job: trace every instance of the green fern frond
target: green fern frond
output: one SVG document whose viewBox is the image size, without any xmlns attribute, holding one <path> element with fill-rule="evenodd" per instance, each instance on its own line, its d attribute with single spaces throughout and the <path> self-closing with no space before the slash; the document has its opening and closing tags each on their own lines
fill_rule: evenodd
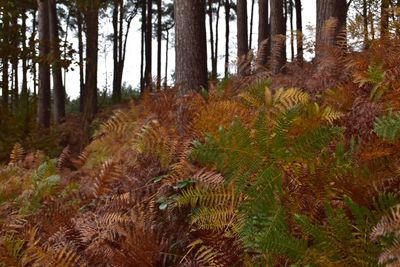
<svg viewBox="0 0 400 267">
<path fill-rule="evenodd" d="M 398 139 L 400 136 L 400 112 L 396 112 L 396 113 L 389 112 L 387 115 L 380 118 L 377 118 L 374 124 L 374 131 L 378 136 L 382 138 L 390 141 L 394 141 Z"/>
</svg>

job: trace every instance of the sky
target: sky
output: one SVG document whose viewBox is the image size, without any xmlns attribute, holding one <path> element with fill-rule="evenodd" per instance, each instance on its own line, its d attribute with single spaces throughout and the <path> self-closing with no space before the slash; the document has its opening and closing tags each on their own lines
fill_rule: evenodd
<svg viewBox="0 0 400 267">
<path fill-rule="evenodd" d="M 122 81 L 136 89 L 140 82 L 140 66 L 141 36 L 140 27 L 141 25 L 139 19 L 140 13 L 134 18 L 129 35 L 127 45 L 126 59 L 123 77 Z M 106 90 L 111 93 L 112 87 L 112 75 L 113 71 L 112 54 L 112 44 L 110 40 L 106 39 L 106 36 L 112 33 L 112 27 L 111 18 L 102 20 L 102 26 L 100 27 L 99 48 L 98 89 L 102 92 Z M 316 0 L 303 0 L 303 22 L 304 34 L 306 38 L 313 38 L 311 32 L 306 29 L 308 25 L 314 26 L 316 21 Z M 76 99 L 79 95 L 79 72 L 76 66 L 74 69 L 67 72 L 65 81 L 67 92 L 71 99 Z M 221 15 L 219 30 L 220 42 L 219 40 L 218 72 L 222 73 L 224 69 L 225 26 L 223 17 L 225 11 L 221 9 Z M 231 61 L 230 68 L 231 72 L 235 72 L 235 58 L 237 46 L 236 31 L 236 21 L 231 21 L 230 46 L 230 57 Z M 174 37 L 170 38 L 169 48 L 168 79 L 171 83 L 171 75 L 174 71 L 175 54 L 174 51 Z M 252 49 L 256 50 L 257 46 L 258 26 L 258 1 L 256 1 L 254 12 L 253 41 Z M 157 59 L 157 44 L 156 39 L 153 39 L 153 77 L 156 73 Z M 164 71 L 165 57 L 166 41 L 162 41 L 162 61 L 163 79 L 164 77 Z M 71 41 L 75 50 L 78 50 L 75 36 L 71 34 Z M 248 11 L 250 20 L 251 1 L 248 1 Z M 209 39 L 208 19 L 207 21 L 207 34 Z M 209 69 L 211 69 L 211 61 L 209 58 Z M 208 52 L 210 56 L 210 46 Z"/>
</svg>

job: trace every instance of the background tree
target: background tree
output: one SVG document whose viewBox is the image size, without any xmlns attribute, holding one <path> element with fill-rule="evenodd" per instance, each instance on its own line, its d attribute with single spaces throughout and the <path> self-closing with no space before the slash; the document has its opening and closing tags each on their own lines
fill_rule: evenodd
<svg viewBox="0 0 400 267">
<path fill-rule="evenodd" d="M 58 30 L 58 22 L 56 2 L 55 0 L 48 0 L 49 4 L 49 20 L 51 48 L 51 59 L 52 69 L 54 100 L 54 119 L 56 123 L 64 122 L 65 118 L 65 89 L 63 85 L 62 76 L 61 59 L 60 44 L 60 40 Z"/>
<path fill-rule="evenodd" d="M 238 64 L 241 62 L 244 57 L 246 57 L 249 51 L 248 44 L 248 26 L 247 5 L 247 0 L 238 0 L 237 3 L 236 14 L 237 12 L 237 36 L 238 50 L 237 54 L 238 60 Z M 245 73 L 240 73 L 245 70 L 241 68 L 238 66 L 238 73 L 239 75 L 243 75 Z"/>
<path fill-rule="evenodd" d="M 286 36 L 284 14 L 284 5 L 283 0 L 271 0 L 270 3 L 271 11 L 270 16 L 271 14 L 271 36 L 272 40 L 271 49 L 271 69 L 275 74 L 281 72 L 286 62 L 286 45 L 285 47 Z"/>
<path fill-rule="evenodd" d="M 190 1 L 184 0 L 176 0 L 174 9 L 175 21 L 176 25 L 175 29 L 176 35 L 176 83 L 179 87 L 182 95 L 190 90 L 198 90 L 201 88 L 207 88 L 207 46 L 206 39 L 205 16 L 205 4 L 204 0 L 194 0 Z"/>
<path fill-rule="evenodd" d="M 39 68 L 39 82 L 38 99 L 37 116 L 39 125 L 46 128 L 50 127 L 51 106 L 50 77 L 50 67 L 48 61 L 49 54 L 50 50 L 50 40 L 49 17 L 49 6 L 47 0 L 38 0 L 38 11 L 39 13 L 38 18 L 39 24 L 39 55 L 40 59 Z"/>
<path fill-rule="evenodd" d="M 297 53 L 297 59 L 298 63 L 302 64 L 303 62 L 304 57 L 303 48 L 303 34 L 302 15 L 302 4 L 301 0 L 295 0 L 296 18 L 296 33 Z"/>
<path fill-rule="evenodd" d="M 263 56 L 260 60 L 261 65 L 265 66 L 270 56 L 270 51 L 271 37 L 270 33 L 269 12 L 269 0 L 259 0 L 259 16 L 258 37 L 258 48 L 259 50 L 263 49 L 264 51 Z M 261 47 L 261 46 L 264 41 L 268 42 L 266 46 L 265 47 Z"/>
</svg>

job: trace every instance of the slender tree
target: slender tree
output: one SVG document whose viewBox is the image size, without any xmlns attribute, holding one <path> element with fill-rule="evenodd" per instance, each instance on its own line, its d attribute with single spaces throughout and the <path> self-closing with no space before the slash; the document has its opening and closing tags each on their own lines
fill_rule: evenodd
<svg viewBox="0 0 400 267">
<path fill-rule="evenodd" d="M 77 19 L 77 25 L 78 49 L 79 71 L 79 78 L 80 76 L 79 83 L 79 89 L 80 87 L 79 94 L 80 98 L 79 99 L 79 108 L 80 112 L 84 112 L 85 87 L 85 74 L 84 67 L 85 69 L 84 62 L 84 54 L 83 33 L 83 18 L 82 13 L 78 8 L 77 11 L 77 15 L 76 13 Z"/>
<path fill-rule="evenodd" d="M 238 58 L 238 65 L 239 63 L 240 65 L 241 60 L 247 55 L 249 50 L 248 45 L 248 28 L 247 7 L 247 0 L 238 0 L 237 3 L 237 30 L 238 52 L 237 54 Z M 245 71 L 244 69 L 239 67 L 239 64 L 238 67 L 239 76 L 245 74 L 239 72 Z"/>
<path fill-rule="evenodd" d="M 51 47 L 51 55 L 53 84 L 54 100 L 54 118 L 56 123 L 64 122 L 65 118 L 65 90 L 63 85 L 62 76 L 61 60 L 60 43 L 59 35 L 58 30 L 58 21 L 56 4 L 56 0 L 48 0 L 49 4 L 49 19 Z"/>
<path fill-rule="evenodd" d="M 143 94 L 145 89 L 145 71 L 144 73 L 145 66 L 144 68 L 145 60 L 145 49 L 146 51 L 145 44 L 146 35 L 147 21 L 147 17 L 146 0 L 142 0 L 141 3 L 141 13 L 142 11 L 141 18 L 141 58 L 140 77 L 140 93 Z"/>
<path fill-rule="evenodd" d="M 38 0 L 38 9 L 39 13 L 38 17 L 39 25 L 39 55 L 40 59 L 39 68 L 39 79 L 38 102 L 38 106 L 37 117 L 39 125 L 45 128 L 50 127 L 51 104 L 50 89 L 50 67 L 48 62 L 48 58 L 50 50 L 50 43 L 49 20 L 49 8 L 47 0 Z"/>
<path fill-rule="evenodd" d="M 297 52 L 297 59 L 298 63 L 302 64 L 304 56 L 303 55 L 303 35 L 302 16 L 302 4 L 301 0 L 295 0 L 296 18 L 296 32 Z"/>
<path fill-rule="evenodd" d="M 271 34 L 270 33 L 269 12 L 269 0 L 259 0 L 259 15 L 258 36 L 258 48 L 259 50 L 264 49 L 263 54 L 262 53 L 263 58 L 260 58 L 260 64 L 264 66 L 266 65 L 268 60 L 270 56 Z M 261 48 L 262 43 L 267 40 L 267 44 L 262 47 Z"/>
<path fill-rule="evenodd" d="M 285 42 L 286 38 L 285 33 L 284 7 L 284 0 L 270 0 L 271 12 L 271 34 L 272 40 L 271 51 L 271 69 L 273 73 L 277 73 L 281 72 L 286 62 L 286 53 Z"/>
<path fill-rule="evenodd" d="M 9 36 L 10 20 L 8 11 L 4 8 L 3 7 L 2 18 L 3 22 L 1 36 L 2 34 L 2 44 L 3 42 L 2 49 L 2 98 L 3 106 L 6 110 L 8 108 L 9 100 L 9 50 L 8 52 L 9 46 Z"/>
<path fill-rule="evenodd" d="M 153 10 L 152 8 L 153 0 L 147 0 L 147 15 L 145 39 L 145 63 L 146 61 L 144 78 L 145 80 L 145 88 L 151 90 L 152 86 L 152 34 L 153 30 L 152 17 Z"/>
<path fill-rule="evenodd" d="M 250 25 L 249 42 L 249 49 L 252 49 L 253 31 L 254 17 L 254 10 L 255 4 L 255 0 L 251 0 L 251 10 L 250 21 Z"/>
<path fill-rule="evenodd" d="M 225 62 L 224 73 L 225 77 L 227 77 L 229 73 L 229 45 L 230 27 L 230 20 L 231 16 L 230 12 L 231 6 L 230 0 L 224 0 L 225 18 Z"/>
<path fill-rule="evenodd" d="M 121 34 L 119 31 L 118 23 L 119 11 L 119 2 L 121 2 L 117 0 L 113 0 L 113 12 L 112 16 L 113 34 L 113 89 L 112 98 L 114 103 L 117 103 L 121 101 L 121 87 L 119 87 L 118 82 L 119 65 L 118 61 L 119 39 L 119 35 Z"/>
<path fill-rule="evenodd" d="M 384 38 L 388 36 L 389 30 L 389 15 L 388 11 L 390 2 L 390 0 L 381 0 L 381 17 L 380 26 L 381 38 Z"/>
<path fill-rule="evenodd" d="M 215 49 L 214 42 L 213 22 L 213 0 L 207 0 L 208 4 L 208 10 L 209 26 L 210 43 L 211 55 L 211 64 L 212 68 L 211 73 L 211 80 L 215 80 L 216 78 L 216 73 L 214 61 L 216 61 L 214 49 Z"/>
<path fill-rule="evenodd" d="M 161 74 L 162 56 L 161 58 L 162 52 L 162 12 L 163 14 L 162 5 L 162 0 L 157 0 L 157 85 L 157 91 L 161 90 L 161 78 L 162 72 Z"/>
<path fill-rule="evenodd" d="M 174 9 L 176 28 L 175 26 L 176 36 L 175 40 L 176 54 L 176 82 L 180 89 L 180 93 L 184 94 L 190 90 L 197 90 L 201 88 L 207 88 L 207 46 L 205 20 L 205 4 L 204 0 L 194 0 L 190 1 L 184 0 L 176 0 Z"/>
<path fill-rule="evenodd" d="M 84 113 L 86 121 L 91 121 L 94 117 L 97 111 L 97 81 L 98 59 L 98 35 L 99 13 L 99 0 L 87 0 L 84 12 L 84 16 L 86 27 L 86 78 L 84 98 Z"/>
</svg>

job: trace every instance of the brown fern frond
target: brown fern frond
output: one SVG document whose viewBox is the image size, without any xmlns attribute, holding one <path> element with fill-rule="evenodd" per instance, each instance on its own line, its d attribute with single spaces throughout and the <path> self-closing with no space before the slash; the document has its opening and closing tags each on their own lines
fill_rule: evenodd
<svg viewBox="0 0 400 267">
<path fill-rule="evenodd" d="M 99 138 L 107 135 L 116 134 L 117 136 L 121 136 L 126 130 L 130 125 L 131 120 L 128 113 L 121 110 L 118 110 L 114 112 L 114 113 L 107 121 L 101 124 L 98 130 L 94 135 L 94 138 Z"/>
<path fill-rule="evenodd" d="M 391 209 L 390 214 L 387 215 L 382 218 L 376 227 L 374 227 L 371 237 L 374 241 L 375 240 L 379 237 L 387 235 L 389 233 L 399 233 L 400 229 L 400 205 L 397 205 Z"/>
<path fill-rule="evenodd" d="M 78 169 L 85 165 L 89 157 L 92 153 L 90 147 L 86 147 L 81 153 L 78 157 L 77 159 L 72 159 L 71 161 L 76 168 Z"/>
<path fill-rule="evenodd" d="M 95 179 L 93 186 L 93 193 L 95 197 L 100 197 L 98 196 L 112 192 L 113 192 L 114 187 L 113 189 L 112 185 L 119 181 L 123 176 L 123 173 L 120 165 L 116 162 L 112 160 L 107 160 L 102 166 L 99 174 Z"/>
<path fill-rule="evenodd" d="M 9 165 L 14 165 L 23 160 L 25 152 L 24 148 L 18 143 L 17 142 L 14 146 L 10 155 L 10 160 Z"/>
<path fill-rule="evenodd" d="M 257 53 L 255 61 L 255 70 L 256 72 L 265 71 L 267 68 L 266 63 L 268 62 L 269 44 L 270 40 L 269 39 L 265 39 L 259 44 Z"/>
<path fill-rule="evenodd" d="M 247 54 L 243 55 L 242 56 L 238 58 L 238 68 L 237 73 L 241 76 L 249 76 L 252 72 L 252 62 L 254 58 L 254 55 L 252 50 L 250 50 Z"/>
<path fill-rule="evenodd" d="M 64 168 L 70 159 L 71 155 L 71 151 L 69 145 L 65 147 L 60 155 L 57 160 L 57 166 L 56 166 L 58 170 L 60 170 Z"/>
</svg>

